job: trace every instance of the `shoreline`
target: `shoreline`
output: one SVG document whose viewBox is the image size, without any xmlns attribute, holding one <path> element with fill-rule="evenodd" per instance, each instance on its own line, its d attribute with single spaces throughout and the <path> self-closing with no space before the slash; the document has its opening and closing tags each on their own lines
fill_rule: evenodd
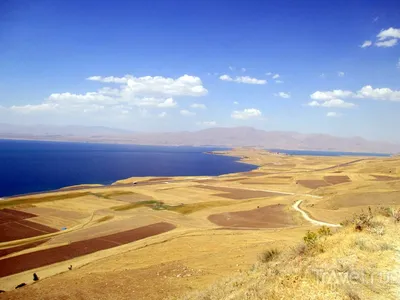
<svg viewBox="0 0 400 300">
<path fill-rule="evenodd" d="M 253 169 L 248 171 L 225 173 L 217 175 L 186 175 L 170 176 L 166 175 L 160 176 L 132 176 L 116 180 L 108 184 L 94 183 L 84 183 L 60 187 L 60 188 L 12 195 L 10 196 L 1 196 L 0 201 L 4 201 L 11 200 L 23 197 L 33 196 L 64 192 L 66 193 L 70 192 L 90 189 L 113 188 L 128 186 L 132 186 L 134 183 L 119 183 L 122 181 L 128 180 L 131 178 L 146 178 L 153 179 L 165 177 L 171 177 L 171 180 L 165 180 L 169 182 L 178 181 L 182 181 L 184 176 L 186 178 L 196 179 L 198 176 L 200 180 L 204 176 L 215 178 L 216 177 L 230 175 L 239 175 L 246 172 L 251 172 L 259 170 L 262 166 L 248 156 L 242 155 L 237 155 L 236 151 L 242 151 L 246 150 L 255 151 L 261 151 L 274 156 L 294 156 L 335 157 L 335 156 L 302 155 L 289 154 L 282 152 L 273 152 L 266 149 L 247 147 L 237 147 L 228 149 L 224 148 L 220 150 L 214 148 L 214 150 L 201 152 L 202 154 L 231 157 L 234 158 L 234 162 L 246 164 L 254 167 Z M 383 158 L 390 157 L 392 156 L 366 156 L 363 158 Z M 191 147 L 196 148 L 201 146 L 183 146 L 177 145 L 175 146 L 160 146 L 163 147 Z M 148 146 L 161 147 L 156 145 L 125 144 L 125 145 Z M 72 143 L 80 143 L 87 144 L 86 142 L 70 142 Z M 59 142 L 57 141 L 41 141 L 42 142 Z M 336 157 L 351 157 L 344 155 Z M 156 184 L 155 183 L 146 183 L 146 185 L 151 184 Z M 27 140 L 30 141 L 38 141 L 40 140 Z M 207 148 L 206 145 L 200 148 Z M 143 185 L 140 181 L 138 185 Z M 96 145 L 101 143 L 92 143 Z M 124 145 L 122 144 L 113 144 L 116 145 Z M 297 150 L 300 151 L 308 151 L 306 150 Z M 68 142 L 70 141 L 60 141 L 63 142 Z M 109 143 L 103 143 L 109 145 Z M 211 145 L 209 148 L 213 148 Z M 355 159 L 358 156 L 354 156 Z"/>
<path fill-rule="evenodd" d="M 43 194 L 47 194 L 63 192 L 67 193 L 70 192 L 84 190 L 89 189 L 114 188 L 118 188 L 126 186 L 131 186 L 135 184 L 130 184 L 118 183 L 118 182 L 132 178 L 149 178 L 151 179 L 167 177 L 171 177 L 173 179 L 165 181 L 171 182 L 176 181 L 182 181 L 178 178 L 186 177 L 190 177 L 193 179 L 204 177 L 215 177 L 229 175 L 234 175 L 242 173 L 242 172 L 233 172 L 231 173 L 226 173 L 218 175 L 190 175 L 168 176 L 133 176 L 116 180 L 109 184 L 92 183 L 92 184 L 85 183 L 74 185 L 61 187 L 61 188 L 28 193 L 19 194 L 8 196 L 1 196 L 0 201 L 4 201 L 11 200 L 23 197 L 35 196 Z M 249 165 L 254 166 L 254 169 L 247 171 L 242 171 L 245 172 L 251 172 L 259 169 L 261 165 L 257 165 L 253 163 L 243 161 L 244 158 L 239 156 L 229 155 L 229 153 L 224 154 L 220 153 L 216 153 L 220 150 L 212 151 L 200 152 L 203 154 L 224 156 L 236 158 L 233 162 L 240 163 L 244 163 Z M 235 149 L 233 148 L 229 150 L 223 150 L 229 152 Z M 151 184 L 161 183 L 156 181 L 153 183 L 146 183 Z M 139 183 L 138 185 L 144 185 Z"/>
<path fill-rule="evenodd" d="M 302 155 L 300 154 L 295 154 L 285 153 L 285 151 L 315 152 L 336 153 L 345 153 L 341 156 L 348 156 L 345 154 L 354 154 L 354 156 L 382 157 L 394 157 L 400 155 L 400 153 L 382 152 L 366 152 L 358 150 L 357 151 L 353 150 L 352 151 L 317 149 L 314 148 L 310 149 L 301 148 L 299 149 L 287 149 L 283 148 L 279 149 L 275 148 L 264 148 L 256 146 L 237 146 L 215 145 L 206 145 L 198 144 L 200 145 L 186 144 L 150 144 L 132 143 L 125 141 L 120 142 L 114 141 L 107 141 L 85 140 L 70 140 L 48 139 L 33 139 L 10 137 L 0 137 L 0 141 L 16 141 L 37 142 L 62 143 L 87 144 L 120 145 L 136 146 L 161 147 L 177 147 L 210 148 L 233 149 L 251 149 L 264 150 L 268 151 L 272 153 L 276 153 L 290 155 Z M 319 154 L 314 156 L 320 156 Z"/>
</svg>

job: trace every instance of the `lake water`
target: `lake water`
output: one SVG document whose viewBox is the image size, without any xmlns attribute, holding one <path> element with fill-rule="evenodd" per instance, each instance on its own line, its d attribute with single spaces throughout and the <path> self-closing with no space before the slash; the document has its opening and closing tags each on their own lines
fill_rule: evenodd
<svg viewBox="0 0 400 300">
<path fill-rule="evenodd" d="M 344 152 L 326 151 L 322 151 L 300 150 L 291 150 L 273 149 L 269 149 L 269 151 L 282 153 L 291 155 L 295 155 L 316 156 L 367 156 L 384 157 L 388 157 L 392 154 L 375 153 L 353 152 Z"/>
<path fill-rule="evenodd" d="M 0 140 L 0 197 L 28 193 L 51 190 L 73 185 L 84 184 L 110 184 L 118 180 L 130 177 L 143 176 L 209 176 L 229 173 L 249 171 L 256 168 L 256 166 L 237 162 L 238 158 L 205 154 L 204 151 L 221 150 L 214 148 L 188 147 L 169 147 L 126 145 L 78 143 L 24 141 Z"/>
</svg>

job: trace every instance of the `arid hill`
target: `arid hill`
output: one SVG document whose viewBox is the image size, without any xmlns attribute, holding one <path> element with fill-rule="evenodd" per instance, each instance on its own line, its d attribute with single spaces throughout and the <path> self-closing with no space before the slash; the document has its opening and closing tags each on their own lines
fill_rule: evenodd
<svg viewBox="0 0 400 300">
<path fill-rule="evenodd" d="M 386 142 L 370 141 L 360 137 L 337 137 L 325 134 L 304 134 L 296 132 L 266 131 L 249 127 L 219 128 L 211 128 L 193 132 L 186 131 L 174 132 L 138 132 L 102 127 L 68 126 L 46 126 L 42 125 L 32 126 L 24 126 L 4 124 L 0 124 L 0 138 L 64 141 L 76 141 L 152 145 L 176 145 L 201 146 L 246 147 L 259 147 L 271 149 L 316 150 L 347 151 L 356 152 L 371 152 L 394 153 L 400 152 L 400 145 Z"/>
</svg>

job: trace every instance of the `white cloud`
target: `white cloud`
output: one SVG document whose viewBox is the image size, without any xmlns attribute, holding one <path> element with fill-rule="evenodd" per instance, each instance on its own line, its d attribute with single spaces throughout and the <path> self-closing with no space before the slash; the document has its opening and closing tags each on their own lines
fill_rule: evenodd
<svg viewBox="0 0 400 300">
<path fill-rule="evenodd" d="M 229 66 L 229 68 L 232 72 L 233 71 L 236 69 L 234 66 Z"/>
<path fill-rule="evenodd" d="M 275 83 L 280 84 L 285 82 L 281 80 L 275 80 Z"/>
<path fill-rule="evenodd" d="M 392 90 L 389 88 L 375 88 L 375 89 L 371 86 L 363 86 L 357 93 L 356 98 L 368 98 L 376 100 L 396 101 L 400 101 L 400 90 Z"/>
<path fill-rule="evenodd" d="M 231 117 L 235 119 L 246 120 L 250 118 L 254 118 L 261 117 L 262 113 L 260 110 L 253 108 L 249 108 L 241 111 L 233 111 L 231 115 Z"/>
<path fill-rule="evenodd" d="M 341 98 L 348 97 L 353 95 L 353 92 L 349 91 L 339 90 L 334 90 L 332 91 L 317 91 L 310 95 L 310 98 L 316 100 L 328 100 L 336 98 Z"/>
<path fill-rule="evenodd" d="M 276 79 L 280 78 L 280 75 L 279 74 L 275 74 L 271 77 L 274 79 Z"/>
<path fill-rule="evenodd" d="M 341 114 L 334 112 L 328 112 L 326 116 L 329 117 L 337 117 L 341 116 Z"/>
<path fill-rule="evenodd" d="M 377 22 L 379 20 L 379 16 L 378 16 L 373 19 L 373 23 Z"/>
<path fill-rule="evenodd" d="M 321 102 L 315 101 L 315 100 L 308 103 L 307 105 L 313 107 L 317 107 L 336 108 L 351 108 L 357 106 L 353 103 L 346 102 L 340 99 L 330 99 L 332 100 L 328 100 Z"/>
<path fill-rule="evenodd" d="M 241 83 L 252 84 L 263 85 L 267 83 L 267 81 L 262 79 L 253 78 L 248 76 L 240 76 L 242 77 L 237 77 L 235 81 Z"/>
<path fill-rule="evenodd" d="M 180 110 L 180 114 L 184 116 L 192 116 L 197 115 L 195 114 L 197 113 L 193 112 L 183 109 L 184 110 Z"/>
<path fill-rule="evenodd" d="M 221 75 L 219 78 L 220 80 L 227 81 L 233 81 L 233 78 L 228 75 L 224 74 L 225 75 Z"/>
<path fill-rule="evenodd" d="M 246 68 L 241 68 L 242 73 L 243 72 L 246 72 Z"/>
<path fill-rule="evenodd" d="M 397 68 L 400 68 L 400 59 L 399 57 L 397 64 L 396 63 Z"/>
<path fill-rule="evenodd" d="M 397 45 L 398 41 L 397 39 L 389 39 L 391 40 L 380 41 L 375 43 L 375 46 L 380 47 L 389 48 L 387 47 L 392 47 L 396 45 Z"/>
<path fill-rule="evenodd" d="M 59 105 L 55 103 L 41 103 L 43 104 L 33 105 L 29 105 L 31 104 L 26 105 L 16 106 L 11 106 L 10 108 L 11 110 L 19 113 L 23 113 L 40 112 L 52 111 L 57 109 Z"/>
<path fill-rule="evenodd" d="M 272 74 L 272 72 L 268 72 L 264 75 L 271 76 Z"/>
<path fill-rule="evenodd" d="M 165 101 L 158 104 L 157 103 L 157 107 L 161 107 L 168 108 L 177 106 L 177 103 L 171 98 L 166 99 Z"/>
<path fill-rule="evenodd" d="M 339 77 L 344 77 L 345 75 L 345 73 L 340 71 L 337 73 Z"/>
<path fill-rule="evenodd" d="M 374 88 L 368 85 L 363 87 L 359 90 L 355 92 L 343 90 L 323 91 L 317 91 L 310 95 L 310 99 L 315 100 L 310 102 L 306 105 L 314 107 L 328 107 L 347 108 L 351 108 L 356 106 L 354 103 L 346 102 L 342 99 L 350 98 L 355 99 L 369 99 L 385 101 L 400 101 L 400 90 L 393 90 L 389 88 Z"/>
<path fill-rule="evenodd" d="M 217 125 L 217 122 L 215 121 L 205 121 L 201 122 L 197 122 L 196 124 L 202 126 L 212 127 Z"/>
<path fill-rule="evenodd" d="M 324 73 L 322 73 L 318 76 L 321 78 L 325 78 L 326 77 Z"/>
<path fill-rule="evenodd" d="M 385 29 L 380 31 L 377 36 L 377 40 L 374 44 L 375 46 L 380 47 L 389 48 L 387 47 L 392 47 L 398 44 L 398 39 L 400 39 L 400 28 L 395 28 L 391 27 L 387 29 Z M 367 40 L 359 47 L 366 48 L 364 47 L 369 47 L 372 45 L 372 41 L 368 40 Z"/>
<path fill-rule="evenodd" d="M 354 93 L 350 91 L 342 90 L 334 90 L 332 91 L 317 91 L 310 95 L 310 98 L 316 100 L 327 100 L 331 99 L 340 98 L 350 97 L 354 95 Z"/>
<path fill-rule="evenodd" d="M 9 109 L 16 112 L 25 113 L 43 112 L 47 111 L 69 113 L 84 113 L 104 111 L 104 113 L 115 114 L 128 114 L 125 112 L 131 112 L 133 108 L 143 116 L 147 116 L 151 115 L 142 107 L 151 108 L 169 108 L 176 107 L 177 103 L 171 96 L 187 96 L 198 97 L 206 94 L 207 90 L 203 87 L 201 79 L 194 76 L 184 75 L 175 79 L 158 76 L 153 76 L 135 77 L 131 75 L 127 75 L 123 77 L 116 77 L 112 76 L 108 77 L 94 76 L 88 78 L 88 80 L 101 82 L 107 84 L 118 84 L 118 87 L 112 87 L 106 86 L 101 88 L 94 92 L 88 92 L 80 94 L 75 94 L 70 92 L 58 93 L 53 93 L 41 103 L 37 104 L 30 104 L 10 107 Z"/>
<path fill-rule="evenodd" d="M 166 112 L 162 112 L 158 114 L 158 117 L 163 118 L 167 116 L 167 113 Z"/>
<path fill-rule="evenodd" d="M 231 81 L 239 83 L 263 85 L 267 83 L 267 81 L 262 79 L 253 78 L 248 76 L 239 76 L 235 78 L 233 78 L 228 75 L 224 74 L 224 75 L 219 76 L 220 80 L 227 81 Z"/>
<path fill-rule="evenodd" d="M 206 109 L 206 105 L 199 103 L 194 103 L 189 107 L 191 107 L 195 109 Z"/>
<path fill-rule="evenodd" d="M 286 99 L 291 97 L 290 94 L 291 93 L 280 92 L 279 93 L 275 93 L 274 96 L 278 96 L 282 98 L 286 98 Z"/>
<path fill-rule="evenodd" d="M 372 45 L 372 41 L 368 40 L 367 40 L 365 41 L 364 42 L 362 45 L 359 46 L 362 48 L 370 47 Z"/>
<path fill-rule="evenodd" d="M 97 81 L 107 83 L 122 83 L 121 92 L 123 94 L 133 95 L 139 96 L 143 95 L 147 96 L 151 95 L 156 96 L 160 95 L 167 96 L 203 96 L 209 92 L 203 87 L 201 79 L 198 77 L 187 75 L 186 74 L 176 79 L 159 76 L 154 76 L 135 77 L 131 75 L 126 75 L 123 77 L 109 77 L 93 76 L 88 78 L 88 80 Z"/>
<path fill-rule="evenodd" d="M 239 103 L 240 102 L 234 101 L 233 104 L 238 105 Z"/>
<path fill-rule="evenodd" d="M 385 30 L 381 30 L 381 31 L 377 36 L 378 40 L 381 40 L 379 41 L 395 38 L 400 39 L 400 28 L 395 28 L 391 27 Z"/>
</svg>

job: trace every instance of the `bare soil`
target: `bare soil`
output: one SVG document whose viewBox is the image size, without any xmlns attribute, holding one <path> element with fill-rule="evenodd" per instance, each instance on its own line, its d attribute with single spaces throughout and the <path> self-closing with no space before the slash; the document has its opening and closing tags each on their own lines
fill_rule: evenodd
<svg viewBox="0 0 400 300">
<path fill-rule="evenodd" d="M 40 235 L 54 232 L 59 231 L 53 228 L 26 220 L 26 219 L 36 217 L 37 215 L 21 211 L 9 209 L 2 209 L 0 212 L 0 242 L 4 242 L 16 240 Z"/>
<path fill-rule="evenodd" d="M 0 210 L 0 224 L 7 223 L 11 221 L 15 221 L 36 217 L 36 215 L 29 213 L 24 212 L 16 210 L 8 209 L 4 209 Z"/>
<path fill-rule="evenodd" d="M 24 250 L 28 249 L 33 248 L 42 244 L 43 244 L 49 240 L 50 239 L 45 239 L 40 241 L 39 241 L 22 245 L 21 246 L 11 247 L 13 248 L 0 249 L 0 257 L 1 257 L 14 253 Z"/>
<path fill-rule="evenodd" d="M 291 215 L 284 211 L 284 205 L 278 204 L 276 205 L 266 206 L 247 211 L 229 212 L 211 215 L 207 218 L 212 222 L 220 226 L 229 227 L 258 228 L 274 228 L 285 227 L 290 226 L 295 224 L 292 219 Z"/>
<path fill-rule="evenodd" d="M 47 226 L 36 223 L 26 220 L 21 220 L 0 224 L 0 242 L 4 242 L 22 239 L 26 238 L 33 237 L 49 233 L 57 232 L 58 230 Z"/>
<path fill-rule="evenodd" d="M 175 226 L 169 223 L 163 222 L 162 222 L 110 235 L 83 241 L 74 242 L 68 245 L 61 246 L 24 254 L 0 260 L 0 277 L 7 276 L 36 268 L 71 259 L 79 256 L 86 255 L 91 253 L 125 244 L 169 231 L 175 228 Z"/>
<path fill-rule="evenodd" d="M 351 182 L 350 178 L 347 176 L 325 176 L 324 179 L 326 182 L 333 185 L 347 182 Z"/>
<path fill-rule="evenodd" d="M 330 184 L 323 180 L 297 180 L 296 183 L 301 185 L 307 188 L 313 189 L 321 187 L 329 186 Z"/>
<path fill-rule="evenodd" d="M 208 189 L 217 191 L 226 192 L 224 193 L 213 194 L 216 196 L 237 200 L 246 199 L 277 196 L 281 194 L 271 192 L 257 191 L 248 190 L 244 189 L 232 188 L 223 187 L 211 186 L 199 185 L 201 186 L 196 186 L 196 187 Z"/>
<path fill-rule="evenodd" d="M 374 177 L 376 181 L 386 181 L 399 180 L 400 178 L 391 176 L 375 175 L 370 175 Z"/>
</svg>

